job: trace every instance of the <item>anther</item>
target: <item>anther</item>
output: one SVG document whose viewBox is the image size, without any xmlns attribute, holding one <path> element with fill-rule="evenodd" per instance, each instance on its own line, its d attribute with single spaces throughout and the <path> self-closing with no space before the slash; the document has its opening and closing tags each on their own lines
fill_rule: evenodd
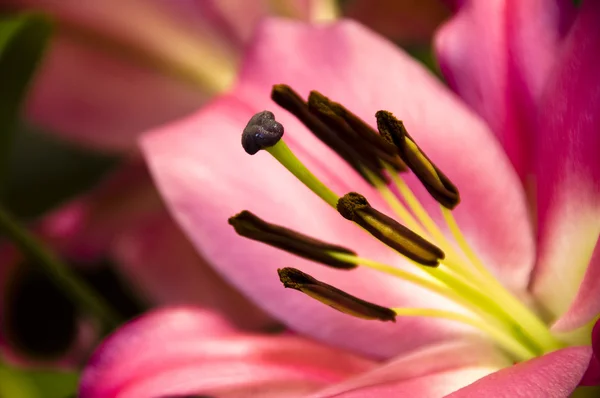
<svg viewBox="0 0 600 398">
<path fill-rule="evenodd" d="M 401 158 L 406 164 L 415 174 L 428 191 L 440 204 L 449 209 L 456 207 L 460 201 L 459 192 L 457 188 L 435 165 L 424 153 L 412 138 L 407 132 L 402 122 L 393 116 L 390 112 L 384 111 L 378 111 L 376 115 L 378 128 L 382 136 L 397 146 Z"/>
<path fill-rule="evenodd" d="M 310 131 L 320 140 L 335 152 L 366 180 L 370 182 L 369 178 L 364 169 L 366 167 L 373 171 L 375 170 L 377 175 L 382 174 L 377 171 L 375 163 L 372 159 L 367 159 L 363 156 L 335 131 L 334 131 L 315 115 L 310 112 L 307 102 L 302 99 L 302 97 L 287 85 L 280 84 L 273 86 L 271 97 L 273 101 L 294 115 Z"/>
<path fill-rule="evenodd" d="M 443 251 L 431 243 L 401 224 L 370 206 L 365 197 L 357 193 L 352 192 L 347 194 L 338 200 L 337 207 L 338 212 L 345 218 L 357 223 L 361 226 L 376 238 L 403 255 L 416 262 L 428 266 L 438 266 L 439 260 L 444 259 L 445 255 Z"/>
<path fill-rule="evenodd" d="M 330 253 L 336 253 L 356 255 L 356 253 L 341 246 L 327 243 L 297 232 L 290 229 L 266 222 L 249 211 L 244 211 L 229 219 L 229 224 L 233 226 L 236 232 L 243 237 L 262 242 L 307 259 L 312 260 L 339 269 L 352 269 L 357 267 L 357 265 L 334 258 Z"/>
<path fill-rule="evenodd" d="M 254 115 L 243 130 L 242 139 L 242 145 L 244 149 L 248 154 L 253 155 L 259 151 L 273 146 L 280 140 L 284 132 L 283 126 L 275 120 L 273 113 L 265 110 Z"/>
<path fill-rule="evenodd" d="M 297 290 L 341 312 L 363 319 L 395 322 L 396 313 L 392 309 L 374 304 L 351 295 L 343 291 L 328 284 L 322 282 L 305 273 L 293 268 L 283 268 L 278 270 L 279 277 L 285 288 L 289 288 Z"/>
<path fill-rule="evenodd" d="M 405 171 L 406 167 L 398 156 L 398 151 L 396 147 L 385 139 L 365 122 L 342 105 L 331 100 L 322 94 L 314 90 L 309 94 L 308 104 L 310 111 L 334 131 L 337 133 L 368 161 L 372 163 L 377 171 L 383 170 L 380 160 L 392 166 L 398 171 Z"/>
</svg>

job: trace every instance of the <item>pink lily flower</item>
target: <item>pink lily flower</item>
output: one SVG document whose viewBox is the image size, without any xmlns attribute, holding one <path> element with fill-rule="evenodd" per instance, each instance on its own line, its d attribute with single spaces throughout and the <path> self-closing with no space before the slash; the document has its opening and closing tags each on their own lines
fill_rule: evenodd
<svg viewBox="0 0 600 398">
<path fill-rule="evenodd" d="M 324 389 L 312 387 L 313 396 L 420 396 L 568 397 L 581 384 L 599 384 L 600 326 L 592 328 L 600 313 L 600 267 L 595 249 L 600 231 L 598 200 L 598 77 L 596 73 L 600 4 L 589 0 L 567 14 L 559 13 L 555 2 L 507 2 L 493 12 L 467 0 L 454 18 L 442 29 L 438 41 L 442 64 L 453 86 L 467 101 L 453 94 L 422 67 L 380 37 L 349 21 L 318 28 L 273 19 L 260 26 L 235 89 L 187 119 L 152 132 L 142 139 L 143 150 L 167 204 L 197 249 L 235 286 L 293 330 L 341 349 L 388 362 Z M 132 397 L 169 394 L 215 394 L 222 397 L 245 386 L 244 371 L 208 373 L 209 364 L 273 364 L 271 355 L 244 350 L 233 360 L 205 358 L 207 336 L 179 339 L 178 322 L 162 322 L 153 327 L 151 315 L 136 322 L 145 327 L 125 326 L 98 349 L 84 374 L 81 391 L 83 397 L 116 396 Z M 267 94 L 274 84 L 288 83 L 305 98 L 311 89 L 320 91 L 372 125 L 377 110 L 387 110 L 402 119 L 411 138 L 394 141 L 413 171 L 436 177 L 426 191 L 413 174 L 384 174 L 398 185 L 393 192 L 375 180 L 370 185 L 286 111 L 277 111 Z M 242 241 L 224 221 L 245 208 L 270 222 L 354 251 L 360 258 L 330 247 L 327 255 L 358 268 L 337 270 L 251 240 Z M 253 114 L 271 108 L 285 130 L 284 142 L 328 189 L 324 188 L 281 153 L 282 141 L 267 149 L 326 200 L 316 196 L 266 152 L 250 157 L 239 149 L 240 132 Z M 364 195 L 374 209 L 397 217 L 410 228 L 418 230 L 445 255 L 407 234 L 376 212 L 341 201 L 341 213 L 392 240 L 392 251 L 342 217 L 325 202 L 353 191 Z M 442 209 L 428 192 L 439 200 L 440 170 L 459 189 L 461 201 L 441 199 Z M 379 114 L 378 127 L 385 132 L 400 127 L 388 114 Z M 433 256 L 434 264 L 417 259 L 417 265 L 397 253 L 405 248 L 410 255 Z M 400 235 L 419 248 L 394 246 Z M 283 284 L 312 296 L 283 289 L 276 275 L 278 268 Z M 391 321 L 395 323 L 359 319 L 348 314 Z M 524 58 L 540 45 L 540 57 Z M 257 126 L 281 133 L 273 123 Z M 482 52 L 493 51 L 496 57 L 478 57 Z M 341 294 L 328 284 L 365 301 Z M 463 74 L 464 60 L 473 60 Z M 533 177 L 536 194 L 528 187 Z M 468 40 L 483 40 L 474 47 Z M 281 362 L 277 370 L 289 369 Z M 408 206 L 413 216 L 402 212 Z"/>
</svg>

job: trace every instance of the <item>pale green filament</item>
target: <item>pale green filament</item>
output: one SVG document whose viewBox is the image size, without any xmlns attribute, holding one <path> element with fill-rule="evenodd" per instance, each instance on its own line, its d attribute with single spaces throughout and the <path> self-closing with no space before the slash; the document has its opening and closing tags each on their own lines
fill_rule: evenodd
<svg viewBox="0 0 600 398">
<path fill-rule="evenodd" d="M 521 325 L 530 338 L 537 340 L 544 349 L 549 350 L 561 348 L 562 344 L 551 334 L 546 325 L 517 299 L 504 288 L 487 269 L 468 244 L 450 211 L 442 206 L 442 212 L 450 230 L 460 247 L 471 262 L 473 266 L 481 275 L 486 283 L 486 288 L 504 307 L 510 310 L 514 317 L 520 321 Z"/>
<path fill-rule="evenodd" d="M 452 245 L 447 239 L 407 185 L 394 169 L 385 163 L 384 166 L 401 195 L 413 213 L 428 233 L 428 237 L 434 241 L 446 254 L 446 259 L 442 262 L 449 265 L 467 275 L 471 275 L 471 271 L 459 261 L 459 256 Z"/>
<path fill-rule="evenodd" d="M 330 252 L 331 256 L 337 259 L 383 272 L 398 278 L 412 283 L 440 295 L 469 309 L 489 322 L 488 328 L 503 329 L 502 333 L 511 335 L 529 350 L 533 352 L 541 352 L 540 348 L 530 342 L 520 342 L 523 337 L 519 324 L 515 324 L 512 318 L 504 312 L 503 308 L 486 296 L 481 293 L 467 281 L 464 281 L 441 267 L 434 269 L 427 267 L 407 258 L 406 259 L 430 275 L 432 279 L 425 278 L 386 264 L 381 263 L 373 260 L 352 255 Z"/>
<path fill-rule="evenodd" d="M 468 244 L 450 210 L 440 205 L 441 211 L 447 224 L 449 229 L 460 248 L 477 271 L 487 280 L 491 279 L 496 280 L 493 276 L 482 263 Z"/>
<path fill-rule="evenodd" d="M 312 173 L 306 168 L 303 164 L 293 153 L 282 139 L 273 146 L 265 149 L 289 171 L 313 192 L 321 198 L 335 209 L 338 201 L 339 197 L 326 186 Z"/>
<path fill-rule="evenodd" d="M 519 361 L 524 361 L 533 358 L 536 354 L 516 340 L 512 336 L 505 333 L 501 330 L 492 327 L 479 319 L 453 312 L 435 309 L 423 308 L 392 308 L 398 316 L 429 317 L 446 319 L 455 321 L 469 325 L 482 331 L 494 339 L 497 344 L 510 353 Z"/>
<path fill-rule="evenodd" d="M 453 292 L 453 291 L 443 284 L 434 279 L 429 279 L 403 270 L 398 268 L 369 259 L 349 254 L 334 252 L 329 252 L 328 254 L 337 259 L 346 262 L 359 265 L 392 275 L 406 281 L 408 281 L 423 288 L 434 292 L 450 299 L 460 301 L 460 297 Z"/>
</svg>

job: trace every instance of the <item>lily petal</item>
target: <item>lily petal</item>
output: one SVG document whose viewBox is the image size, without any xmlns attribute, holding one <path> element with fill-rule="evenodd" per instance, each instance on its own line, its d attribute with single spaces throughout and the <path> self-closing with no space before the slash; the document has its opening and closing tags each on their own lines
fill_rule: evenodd
<svg viewBox="0 0 600 398">
<path fill-rule="evenodd" d="M 352 391 L 334 396 L 346 398 L 361 398 L 381 396 L 415 396 L 427 398 L 434 398 L 442 396 L 456 398 L 464 398 L 488 396 L 501 398 L 530 397 L 568 398 L 576 388 L 587 365 L 591 351 L 589 347 L 572 347 L 551 353 L 514 366 L 495 371 L 494 367 L 467 366 L 453 370 L 440 372 L 398 382 L 389 382 Z M 474 382 L 462 388 L 460 386 Z"/>
<path fill-rule="evenodd" d="M 530 159 L 528 155 L 534 144 L 535 118 L 538 102 L 549 73 L 560 50 L 561 44 L 575 13 L 573 2 L 566 0 L 533 0 L 529 1 L 509 0 L 479 1 L 467 0 L 462 2 L 456 15 L 437 32 L 435 47 L 442 71 L 451 87 L 479 114 L 486 120 L 502 144 L 522 180 L 526 181 L 533 165 L 529 164 Z"/>
<path fill-rule="evenodd" d="M 105 254 L 116 240 L 120 233 L 131 227 L 143 222 L 148 218 L 165 212 L 165 208 L 159 195 L 153 184 L 147 166 L 138 158 L 133 158 L 102 181 L 90 191 L 45 217 L 41 222 L 41 229 L 44 235 L 49 237 L 52 241 L 52 245 L 69 254 L 69 256 L 83 262 L 92 261 Z"/>
<path fill-rule="evenodd" d="M 197 24 L 200 21 L 209 25 L 222 36 L 227 38 L 232 45 L 241 50 L 251 37 L 254 29 L 260 19 L 268 15 L 290 17 L 308 21 L 313 9 L 320 7 L 318 3 L 326 3 L 331 0 L 279 0 L 275 1 L 263 0 L 248 1 L 244 0 L 194 0 L 175 3 L 169 0 L 160 0 L 170 8 L 175 8 L 180 13 L 182 18 L 187 18 Z"/>
<path fill-rule="evenodd" d="M 250 393 L 262 396 L 295 396 L 343 379 L 351 375 L 368 370 L 373 366 L 371 362 L 297 337 L 287 336 L 246 335 L 237 333 L 213 315 L 197 309 L 181 307 L 155 311 L 124 326 L 102 344 L 90 361 L 82 376 L 80 396 L 84 398 L 116 396 L 126 398 L 194 394 L 216 395 L 221 397 L 246 395 Z"/>
<path fill-rule="evenodd" d="M 57 33 L 35 80 L 27 106 L 29 117 L 62 136 L 83 144 L 110 150 L 130 149 L 141 131 L 183 116 L 201 105 L 212 91 L 228 87 L 235 75 L 235 62 L 231 50 L 202 24 L 175 17 L 172 10 L 155 2 L 132 0 L 125 2 L 110 0 L 101 3 L 72 0 L 59 1 L 37 0 L 9 0 L 0 5 L 2 9 L 16 10 L 31 9 L 48 13 L 57 19 Z"/>
<path fill-rule="evenodd" d="M 114 246 L 113 251 L 123 274 L 138 292 L 150 303 L 156 305 L 195 305 L 219 313 L 241 328 L 258 330 L 277 324 L 221 278 L 197 252 L 166 211 L 156 214 L 122 232 Z"/>
<path fill-rule="evenodd" d="M 431 347 L 426 347 L 413 353 L 395 359 L 368 372 L 324 389 L 310 396 L 314 397 L 395 396 L 441 397 L 467 385 L 484 376 L 510 365 L 510 361 L 487 343 L 474 340 L 472 341 L 458 341 Z"/>
<path fill-rule="evenodd" d="M 578 385 L 587 367 L 591 353 L 591 347 L 573 347 L 560 350 L 496 372 L 450 395 L 453 398 L 461 398 L 491 396 L 500 398 L 529 397 L 565 398 L 570 396 Z"/>
<path fill-rule="evenodd" d="M 562 316 L 554 327 L 559 330 L 570 330 L 591 321 L 600 311 L 600 249 L 596 246 L 600 233 L 600 134 L 600 116 L 597 111 L 600 104 L 600 80 L 595 67 L 600 61 L 596 48 L 600 45 L 600 30 L 596 22 L 600 16 L 600 3 L 592 1 L 583 2 L 577 19 L 574 23 L 548 88 L 544 95 L 545 99 L 539 129 L 543 136 L 536 148 L 535 158 L 537 166 L 537 203 L 539 226 L 539 254 L 532 284 L 533 290 L 555 319 Z"/>
<path fill-rule="evenodd" d="M 316 27 L 269 19 L 261 27 L 242 70 L 240 83 L 232 95 L 223 97 L 190 118 L 150 133 L 142 139 L 143 149 L 159 188 L 176 219 L 201 253 L 230 281 L 269 312 L 299 331 L 338 345 L 381 357 L 387 357 L 453 336 L 453 325 L 431 320 L 403 319 L 394 326 L 350 318 L 304 296 L 285 291 L 277 280 L 276 269 L 283 266 L 298 268 L 318 279 L 378 304 L 454 308 L 447 302 L 414 286 L 362 268 L 343 273 L 289 255 L 255 242 L 243 241 L 226 223 L 227 218 L 246 208 L 267 220 L 332 243 L 336 243 L 355 250 L 361 255 L 414 270 L 411 265 L 345 220 L 311 193 L 265 152 L 250 158 L 240 147 L 240 133 L 253 113 L 274 107 L 268 97 L 273 83 L 287 82 L 305 96 L 311 88 L 333 97 L 343 99 L 345 106 L 371 122 L 376 109 L 388 109 L 401 116 L 413 135 L 450 176 L 464 187 L 464 208 L 457 212 L 461 224 L 492 262 L 506 278 L 517 285 L 525 286 L 533 253 L 523 198 L 519 196 L 519 182 L 501 151 L 483 124 L 467 110 L 428 72 L 392 45 L 352 22 Z M 326 147 L 319 142 L 285 111 L 276 115 L 286 129 L 285 140 L 304 162 L 339 195 L 354 190 L 365 195 L 374 207 L 386 208 L 372 189 Z M 398 340 L 398 331 L 410 327 L 411 333 Z M 494 195 L 495 189 L 503 189 L 502 195 Z M 440 141 L 441 131 L 447 136 Z"/>
</svg>

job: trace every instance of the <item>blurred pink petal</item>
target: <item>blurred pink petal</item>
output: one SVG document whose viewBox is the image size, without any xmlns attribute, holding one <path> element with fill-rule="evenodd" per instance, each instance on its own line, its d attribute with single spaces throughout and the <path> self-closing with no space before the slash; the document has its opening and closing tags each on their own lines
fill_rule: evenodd
<svg viewBox="0 0 600 398">
<path fill-rule="evenodd" d="M 202 105 L 208 96 L 202 91 L 130 60 L 112 56 L 101 49 L 78 42 L 68 36 L 60 35 L 53 39 L 50 50 L 41 67 L 27 102 L 28 115 L 32 120 L 60 136 L 83 145 L 111 151 L 124 151 L 132 148 L 138 135 L 142 131 L 181 117 Z"/>
<path fill-rule="evenodd" d="M 193 394 L 217 395 L 221 397 L 246 395 L 250 393 L 262 396 L 295 396 L 318 388 L 372 368 L 371 362 L 297 337 L 287 336 L 267 336 L 239 334 L 223 324 L 213 314 L 195 309 L 182 307 L 156 311 L 134 321 L 122 328 L 102 344 L 92 358 L 82 377 L 80 393 L 81 398 L 117 396 L 125 398 Z"/>
<path fill-rule="evenodd" d="M 105 254 L 112 245 L 116 243 L 120 233 L 143 222 L 147 218 L 166 212 L 162 200 L 153 184 L 146 166 L 138 159 L 130 159 L 116 171 L 110 174 L 93 189 L 45 217 L 41 222 L 41 228 L 45 235 L 52 239 L 54 246 L 83 262 L 92 261 Z"/>
<path fill-rule="evenodd" d="M 207 0 L 149 1 L 139 0 L 94 2 L 74 0 L 6 0 L 0 7 L 5 10 L 34 10 L 46 12 L 57 19 L 57 32 L 28 100 L 28 113 L 32 120 L 53 132 L 78 143 L 106 150 L 127 150 L 132 148 L 139 133 L 150 128 L 180 118 L 198 108 L 212 95 L 228 88 L 234 80 L 238 58 L 252 30 L 261 18 L 267 15 L 282 15 L 308 20 L 321 5 L 332 0 L 283 0 L 277 1 L 257 0 L 249 1 L 235 0 L 217 1 Z"/>
<path fill-rule="evenodd" d="M 489 263 L 513 286 L 525 287 L 532 260 L 532 239 L 519 183 L 503 154 L 481 122 L 460 105 L 437 81 L 418 64 L 386 42 L 350 21 L 324 27 L 310 27 L 295 23 L 271 20 L 262 25 L 242 70 L 241 81 L 233 95 L 223 97 L 193 116 L 152 133 L 143 138 L 143 148 L 159 187 L 177 220 L 200 252 L 234 285 L 269 312 L 299 331 L 347 348 L 386 358 L 454 335 L 455 325 L 447 322 L 416 319 L 401 319 L 395 326 L 355 319 L 334 311 L 303 295 L 286 292 L 278 281 L 276 269 L 283 266 L 293 266 L 349 292 L 382 305 L 435 306 L 452 308 L 449 303 L 416 287 L 365 269 L 354 270 L 341 277 L 338 272 L 251 241 L 240 239 L 226 222 L 227 218 L 246 208 L 269 221 L 357 250 L 359 254 L 403 267 L 412 266 L 347 222 L 303 186 L 266 153 L 250 157 L 240 147 L 240 134 L 250 116 L 257 111 L 275 108 L 267 96 L 273 83 L 288 83 L 304 95 L 312 88 L 341 101 L 365 120 L 372 120 L 377 109 L 389 109 L 404 120 L 408 128 L 424 148 L 461 188 L 463 203 L 458 211 L 459 222 Z M 365 194 L 375 207 L 386 209 L 372 189 L 288 114 L 282 111 L 276 114 L 287 130 L 286 141 L 317 174 L 340 195 L 353 189 Z M 405 329 L 412 332 L 399 340 L 396 334 Z M 405 100 L 401 94 L 405 87 L 413 87 Z M 315 62 L 322 66 L 317 76 L 312 72 Z M 441 130 L 447 135 L 445 141 L 438 140 Z"/>
<path fill-rule="evenodd" d="M 354 19 L 371 28 L 380 34 L 404 45 L 424 45 L 429 43 L 437 26 L 448 17 L 449 8 L 445 6 L 441 0 L 355 0 L 347 3 L 345 13 L 346 17 Z"/>
<path fill-rule="evenodd" d="M 596 67 L 600 62 L 600 57 L 597 49 L 600 44 L 600 29 L 597 22 L 600 17 L 600 2 L 584 2 L 570 32 L 544 95 L 544 107 L 540 117 L 540 138 L 534 152 L 537 169 L 537 203 L 539 226 L 539 238 L 538 261 L 533 278 L 533 290 L 555 318 L 562 316 L 555 327 L 564 330 L 572 329 L 588 323 L 600 314 L 600 248 L 596 245 L 600 234 L 600 146 L 600 117 L 598 110 L 600 103 L 600 79 Z"/>
<path fill-rule="evenodd" d="M 461 3 L 455 16 L 439 30 L 436 39 L 436 49 L 442 71 L 451 87 L 479 114 L 486 120 L 502 144 L 521 178 L 526 182 L 533 166 L 529 154 L 533 149 L 535 137 L 535 116 L 538 110 L 540 97 L 575 12 L 573 2 L 568 0 L 536 0 L 526 1 L 512 0 L 480 1 L 466 0 Z"/>
<path fill-rule="evenodd" d="M 501 370 L 481 379 L 449 396 L 453 398 L 471 398 L 486 396 L 502 398 L 531 397 L 568 398 L 577 387 L 588 364 L 591 352 L 590 347 L 569 347 Z"/>
<path fill-rule="evenodd" d="M 159 0 L 169 8 L 179 13 L 180 18 L 186 18 L 196 24 L 200 22 L 205 23 L 225 38 L 234 46 L 241 50 L 250 38 L 255 27 L 263 17 L 267 15 L 292 17 L 303 20 L 309 20 L 311 16 L 311 8 L 317 8 L 319 3 L 327 3 L 331 0 L 279 0 L 275 1 L 265 0 L 184 0 L 176 2 L 168 0 Z"/>
<path fill-rule="evenodd" d="M 29 115 L 35 121 L 57 134 L 83 144 L 110 150 L 130 149 L 141 131 L 181 117 L 202 105 L 208 96 L 229 86 L 235 75 L 236 58 L 240 49 L 227 42 L 210 19 L 184 17 L 177 2 L 148 2 L 140 0 L 94 2 L 73 0 L 58 1 L 48 0 L 8 0 L 0 7 L 11 10 L 31 9 L 45 11 L 57 18 L 57 33 L 37 78 L 28 102 Z M 258 17 L 249 20 L 241 11 L 228 17 L 254 24 Z"/>
<path fill-rule="evenodd" d="M 437 398 L 459 389 L 488 374 L 510 365 L 506 358 L 487 343 L 475 341 L 458 341 L 441 345 L 424 348 L 404 356 L 397 358 L 370 371 L 324 389 L 310 396 L 316 398 L 320 397 L 389 396 L 412 396 Z"/>
</svg>

